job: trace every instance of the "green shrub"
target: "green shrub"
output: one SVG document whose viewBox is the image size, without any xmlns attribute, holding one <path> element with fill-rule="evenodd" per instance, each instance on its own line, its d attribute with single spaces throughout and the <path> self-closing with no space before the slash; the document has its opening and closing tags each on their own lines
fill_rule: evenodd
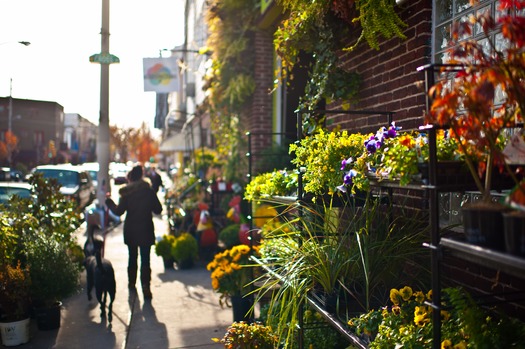
<svg viewBox="0 0 525 349">
<path fill-rule="evenodd" d="M 194 236 L 188 233 L 183 233 L 178 237 L 176 237 L 171 249 L 171 254 L 175 260 L 179 263 L 187 261 L 193 261 L 197 258 L 198 254 L 198 245 L 197 241 Z"/>
<path fill-rule="evenodd" d="M 233 248 L 232 247 L 240 244 L 239 233 L 240 228 L 240 224 L 231 224 L 222 229 L 219 234 L 219 239 L 224 245 L 227 249 Z"/>
<path fill-rule="evenodd" d="M 167 259 L 172 257 L 172 248 L 175 242 L 175 236 L 170 234 L 164 234 L 161 240 L 157 241 L 155 245 L 155 252 L 157 256 Z"/>
</svg>

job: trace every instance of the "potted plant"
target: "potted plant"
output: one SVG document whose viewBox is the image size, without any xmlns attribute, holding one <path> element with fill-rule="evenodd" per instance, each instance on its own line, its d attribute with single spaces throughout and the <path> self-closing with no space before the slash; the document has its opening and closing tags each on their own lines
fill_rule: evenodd
<svg viewBox="0 0 525 349">
<path fill-rule="evenodd" d="M 459 150 L 483 199 L 475 205 L 465 206 L 463 210 L 466 237 L 471 242 L 503 250 L 503 239 L 501 234 L 491 234 L 503 225 L 501 213 L 506 208 L 491 203 L 491 191 L 496 170 L 504 172 L 517 184 L 518 180 L 506 161 L 503 151 L 505 143 L 508 139 L 504 134 L 504 130 L 524 121 L 522 117 L 525 109 L 524 86 L 525 67 L 523 61 L 525 18 L 521 16 L 512 16 L 510 9 L 516 6 L 524 7 L 523 1 L 500 1 L 500 11 L 504 14 L 496 20 L 489 11 L 479 11 L 467 21 L 454 22 L 451 47 L 448 52 L 447 64 L 442 70 L 442 79 L 429 90 L 433 100 L 427 119 L 428 123 L 450 128 L 450 133 L 457 141 Z M 482 29 L 485 39 L 473 38 L 473 31 Z M 501 32 L 500 36 L 492 35 L 500 28 Z M 483 228 L 489 229 L 484 233 Z"/>
<path fill-rule="evenodd" d="M 30 319 L 29 315 L 30 303 L 30 278 L 28 268 L 22 268 L 19 260 L 15 267 L 8 264 L 3 264 L 0 268 L 0 328 L 2 340 L 2 344 L 6 346 L 13 346 L 29 342 L 29 329 Z"/>
<path fill-rule="evenodd" d="M 211 272 L 211 280 L 212 288 L 217 292 L 221 294 L 219 301 L 221 306 L 232 306 L 234 313 L 234 321 L 244 321 L 250 319 L 249 312 L 253 303 L 252 297 L 248 295 L 251 289 L 250 284 L 256 274 L 254 263 L 250 259 L 250 255 L 258 253 L 258 246 L 251 247 L 247 245 L 237 245 L 232 248 L 216 254 L 211 262 L 207 264 L 207 270 Z M 239 306 L 242 309 L 238 310 Z"/>
<path fill-rule="evenodd" d="M 326 195 L 332 196 L 340 192 L 336 189 L 341 183 L 342 171 L 338 168 L 342 161 L 351 157 L 357 158 L 364 152 L 363 145 L 365 141 L 369 136 L 360 133 L 350 134 L 347 131 L 329 132 L 320 129 L 316 134 L 303 138 L 299 144 L 290 144 L 290 153 L 294 153 L 295 156 L 292 162 L 298 169 L 304 169 L 303 180 L 305 193 L 310 193 L 314 195 Z"/>
<path fill-rule="evenodd" d="M 369 348 L 392 348 L 396 347 L 411 348 L 421 348 L 431 346 L 433 329 L 432 318 L 432 308 L 427 304 L 432 298 L 432 292 L 414 291 L 409 285 L 399 289 L 390 289 L 390 305 L 366 313 L 349 319 L 348 324 L 351 329 L 367 343 Z M 441 348 L 505 348 L 514 347 L 516 343 L 523 343 L 525 336 L 525 327 L 523 323 L 517 320 L 500 315 L 493 314 L 477 305 L 471 297 L 462 288 L 448 288 L 443 290 L 444 295 L 441 308 L 441 329 L 442 337 Z"/>
<path fill-rule="evenodd" d="M 255 202 L 261 199 L 267 199 L 273 196 L 285 196 L 296 195 L 297 189 L 297 173 L 286 170 L 273 170 L 275 171 L 260 174 L 252 178 L 250 182 L 245 186 L 244 197 L 246 200 Z"/>
<path fill-rule="evenodd" d="M 51 239 L 41 234 L 35 234 L 30 241 L 26 242 L 25 252 L 30 272 L 31 284 L 30 292 L 39 329 L 46 330 L 57 329 L 60 325 L 60 310 L 62 300 L 75 294 L 80 288 L 80 265 L 73 260 L 69 254 L 67 245 L 54 239 Z"/>
<path fill-rule="evenodd" d="M 236 223 L 228 225 L 219 232 L 219 239 L 226 249 L 229 249 L 235 246 L 240 244 L 239 234 L 240 224 L 234 224 Z"/>
<path fill-rule="evenodd" d="M 248 322 L 235 322 L 227 328 L 226 332 L 222 338 L 213 338 L 212 341 L 224 344 L 224 348 L 231 348 L 248 349 L 252 348 L 267 349 L 273 349 L 277 347 L 278 342 L 278 338 L 272 331 L 271 327 L 267 326 L 260 322 L 246 323 Z"/>
<path fill-rule="evenodd" d="M 164 267 L 166 269 L 174 269 L 173 263 L 174 265 L 175 260 L 172 254 L 172 248 L 175 242 L 175 236 L 171 234 L 164 234 L 155 244 L 155 254 L 163 259 Z"/>
<path fill-rule="evenodd" d="M 176 237 L 173 244 L 171 248 L 171 254 L 177 264 L 179 268 L 185 269 L 193 267 L 195 261 L 198 256 L 198 243 L 195 237 L 189 233 L 182 233 L 180 236 Z"/>
</svg>

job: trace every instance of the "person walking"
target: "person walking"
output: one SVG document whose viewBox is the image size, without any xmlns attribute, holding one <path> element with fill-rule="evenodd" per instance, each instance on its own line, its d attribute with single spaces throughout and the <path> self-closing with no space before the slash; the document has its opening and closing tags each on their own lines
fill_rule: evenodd
<svg viewBox="0 0 525 349">
<path fill-rule="evenodd" d="M 107 195 L 106 202 L 107 207 L 115 214 L 120 216 L 126 212 L 123 231 L 124 231 L 124 242 L 128 247 L 129 254 L 128 267 L 128 286 L 131 291 L 136 291 L 136 283 L 138 267 L 138 256 L 139 250 L 141 259 L 140 278 L 143 294 L 145 299 L 151 299 L 152 295 L 150 285 L 151 277 L 150 256 L 151 246 L 155 244 L 155 238 L 153 218 L 153 214 L 160 214 L 162 211 L 162 206 L 156 194 L 152 189 L 150 185 L 143 177 L 143 169 L 141 165 L 137 165 L 132 168 L 128 175 L 128 184 L 119 190 L 120 197 L 118 205 L 112 200 L 109 194 Z"/>
<path fill-rule="evenodd" d="M 150 179 L 152 188 L 155 193 L 157 193 L 160 187 L 164 187 L 161 176 L 160 175 L 156 170 L 154 167 L 150 167 L 148 171 L 147 172 L 147 177 Z"/>
</svg>

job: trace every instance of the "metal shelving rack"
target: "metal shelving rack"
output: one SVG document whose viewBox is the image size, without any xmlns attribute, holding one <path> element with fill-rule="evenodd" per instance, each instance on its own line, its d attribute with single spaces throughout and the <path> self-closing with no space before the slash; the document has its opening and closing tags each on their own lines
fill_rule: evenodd
<svg viewBox="0 0 525 349">
<path fill-rule="evenodd" d="M 433 126 L 424 127 L 429 134 L 429 183 L 426 187 L 429 193 L 429 200 L 431 235 L 431 242 L 425 246 L 431 250 L 432 294 L 432 301 L 431 305 L 434 310 L 432 318 L 433 324 L 433 336 L 432 349 L 441 349 L 441 320 L 440 315 L 441 293 L 441 266 L 443 254 L 456 257 L 466 261 L 481 265 L 489 266 L 493 269 L 499 270 L 514 276 L 525 279 L 525 259 L 445 237 L 441 237 L 441 231 L 439 221 L 439 209 L 438 196 L 439 192 L 455 191 L 462 191 L 466 188 L 463 186 L 440 183 L 437 178 L 437 148 L 436 144 L 437 138 L 437 127 Z M 417 69 L 425 72 L 425 90 L 429 91 L 430 87 L 434 85 L 436 72 L 440 69 L 445 68 L 451 71 L 457 70 L 459 66 L 438 64 L 430 64 Z M 426 109 L 429 110 L 431 101 L 428 95 Z"/>
</svg>

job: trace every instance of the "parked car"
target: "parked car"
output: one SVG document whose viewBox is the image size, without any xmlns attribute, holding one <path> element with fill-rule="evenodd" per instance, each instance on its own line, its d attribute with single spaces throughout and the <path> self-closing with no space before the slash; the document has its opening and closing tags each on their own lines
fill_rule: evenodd
<svg viewBox="0 0 525 349">
<path fill-rule="evenodd" d="M 77 166 L 66 164 L 61 165 L 42 165 L 38 166 L 32 170 L 32 173 L 42 173 L 44 178 L 55 178 L 61 186 L 60 191 L 65 196 L 75 200 L 79 209 L 83 209 L 93 201 L 96 195 L 95 187 L 89 173 L 81 166 Z"/>
<path fill-rule="evenodd" d="M 29 183 L 21 182 L 0 182 L 0 204 L 6 204 L 12 196 L 16 195 L 22 198 L 30 198 L 32 194 L 31 193 L 31 186 Z"/>
<path fill-rule="evenodd" d="M 23 175 L 21 171 L 17 170 L 7 167 L 0 167 L 0 181 L 11 181 L 9 182 L 23 181 Z"/>
<path fill-rule="evenodd" d="M 83 163 L 81 166 L 87 171 L 91 178 L 96 189 L 98 185 L 98 182 L 99 163 L 95 162 L 90 162 L 88 163 Z"/>
<path fill-rule="evenodd" d="M 111 176 L 113 179 L 115 185 L 119 185 L 126 184 L 127 182 L 127 175 L 130 171 L 130 167 L 127 165 L 123 163 L 110 163 L 110 168 Z"/>
</svg>

